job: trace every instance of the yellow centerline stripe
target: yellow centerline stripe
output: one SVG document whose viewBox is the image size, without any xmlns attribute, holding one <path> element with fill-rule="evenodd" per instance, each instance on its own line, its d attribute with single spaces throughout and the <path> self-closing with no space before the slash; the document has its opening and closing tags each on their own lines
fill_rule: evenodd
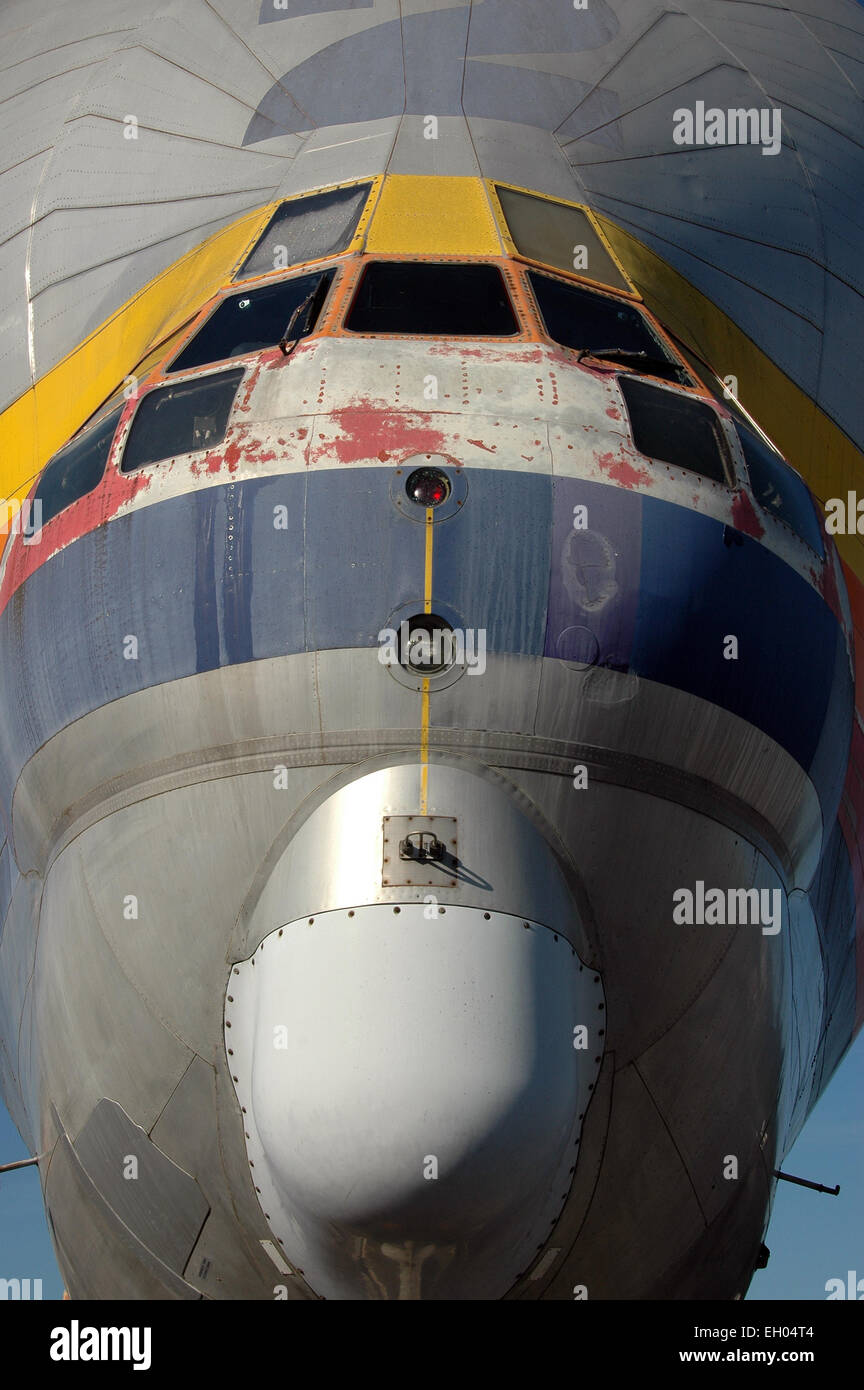
<svg viewBox="0 0 864 1390">
<path fill-rule="evenodd" d="M 422 682 L 421 707 L 421 771 L 420 794 L 420 815 L 426 815 L 428 811 L 428 757 L 429 735 L 429 678 L 425 677 Z"/>
<path fill-rule="evenodd" d="M 425 522 L 425 557 L 424 580 L 424 614 L 431 614 L 432 592 L 433 539 L 434 535 L 434 511 L 432 507 L 427 507 Z"/>
<path fill-rule="evenodd" d="M 429 680 L 427 676 L 422 682 L 421 695 L 421 746 L 420 815 L 426 815 L 428 811 L 428 765 L 430 708 L 429 703 Z M 434 509 L 427 506 L 425 520 L 424 604 L 424 614 L 431 614 L 434 534 Z"/>
</svg>

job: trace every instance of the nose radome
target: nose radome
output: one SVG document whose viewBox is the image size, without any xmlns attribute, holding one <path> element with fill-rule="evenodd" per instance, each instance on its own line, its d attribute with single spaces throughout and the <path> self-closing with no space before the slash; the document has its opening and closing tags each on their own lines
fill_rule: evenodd
<svg viewBox="0 0 864 1390">
<path fill-rule="evenodd" d="M 596 1025 L 603 987 L 565 938 L 535 920 L 472 907 L 390 902 L 324 912 L 291 922 L 264 938 L 252 957 L 233 968 L 226 1011 L 226 1037 L 258 1198 L 284 1255 L 317 1293 L 329 1298 L 498 1298 L 538 1257 L 572 1184 L 581 1126 L 600 1067 Z"/>
</svg>

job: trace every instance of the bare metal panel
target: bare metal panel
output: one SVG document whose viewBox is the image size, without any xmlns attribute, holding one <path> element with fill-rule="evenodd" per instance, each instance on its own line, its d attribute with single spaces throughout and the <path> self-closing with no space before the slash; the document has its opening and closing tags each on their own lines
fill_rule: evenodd
<svg viewBox="0 0 864 1390">
<path fill-rule="evenodd" d="M 351 179 L 361 179 L 385 172 L 400 123 L 398 116 L 337 124 L 306 132 L 296 158 L 283 174 L 273 196 L 278 199 Z"/>
<path fill-rule="evenodd" d="M 0 941 L 2 941 L 3 928 L 12 895 L 13 883 L 17 876 L 17 869 L 14 865 L 9 841 L 4 838 L 0 850 Z"/>
<path fill-rule="evenodd" d="M 196 1181 L 169 1159 L 114 1101 L 103 1098 L 98 1103 L 74 1143 L 77 1157 L 89 1178 L 116 1216 L 159 1261 L 181 1275 L 210 1207 Z"/>
<path fill-rule="evenodd" d="M 0 246 L 0 314 L 5 327 L 0 339 L 0 400 L 4 406 L 28 389 L 31 382 L 28 352 L 27 319 L 27 299 L 17 291 L 24 274 L 25 260 L 29 233 L 23 230 Z"/>
<path fill-rule="evenodd" d="M 155 1120 L 187 1066 L 192 1053 L 162 1022 L 117 962 L 93 910 L 72 915 L 68 910 L 69 901 L 88 902 L 86 881 L 78 858 L 60 858 L 45 884 L 42 901 L 35 982 L 36 1018 L 49 1018 L 52 1026 L 39 1029 L 41 1075 L 53 1076 L 52 1098 L 69 1135 L 78 1134 L 99 1099 L 108 1094 L 147 1129 Z M 133 934 L 137 925 L 133 919 L 124 919 L 124 875 L 115 883 L 111 911 Z M 136 1037 L 135 1047 L 117 1047 L 117 1038 Z M 96 876 L 97 861 L 91 860 L 89 870 Z M 88 970 L 80 970 L 81 961 L 88 962 Z"/>
<path fill-rule="evenodd" d="M 438 815 L 420 815 L 396 816 L 386 815 L 383 824 L 382 886 L 438 886 L 455 887 L 457 880 L 451 875 L 459 870 L 458 847 L 458 818 Z M 419 854 L 412 855 L 412 846 L 419 848 L 429 845 L 434 839 L 440 846 L 440 858 L 430 860 Z M 403 854 L 403 844 L 407 847 Z"/>
<path fill-rule="evenodd" d="M 189 1300 L 200 1296 L 141 1243 L 104 1201 L 85 1171 L 67 1138 L 61 1135 L 52 1154 L 45 1184 L 45 1199 L 59 1264 L 71 1298 Z"/>
<path fill-rule="evenodd" d="M 400 818 L 420 813 L 421 769 L 415 754 L 391 765 L 385 755 L 370 766 L 361 766 L 324 785 L 299 826 L 290 822 L 263 860 L 244 908 L 233 953 L 235 959 L 247 956 L 266 935 L 291 920 L 329 910 L 378 903 L 423 902 L 429 890 L 421 884 L 406 888 L 382 883 L 384 816 Z M 458 862 L 433 891 L 443 902 L 523 915 L 543 921 L 550 929 L 561 934 L 587 959 L 589 954 L 581 908 L 577 870 L 556 853 L 531 815 L 531 808 L 511 784 L 473 759 L 432 757 L 427 770 L 428 814 L 448 818 L 458 809 L 458 836 Z M 324 863 L 314 848 L 324 842 L 331 848 Z"/>
<path fill-rule="evenodd" d="M 398 133 L 386 171 L 391 174 L 465 176 L 479 177 L 481 172 L 467 124 L 461 116 L 436 115 L 437 127 L 431 127 L 423 116 L 406 114 L 400 122 Z M 435 138 L 430 138 L 430 133 L 434 128 Z"/>
<path fill-rule="evenodd" d="M 302 1279 L 283 1280 L 260 1242 L 270 1235 L 254 1193 L 245 1154 L 239 1108 L 229 1079 L 226 1088 L 218 1083 L 214 1068 L 196 1055 L 151 1132 L 150 1139 L 177 1164 L 195 1176 L 200 1189 L 212 1205 L 185 1267 L 184 1279 L 208 1298 L 231 1298 L 242 1288 L 245 1297 L 274 1298 L 274 1284 L 285 1283 L 289 1297 L 307 1297 Z"/>
<path fill-rule="evenodd" d="M 585 1219 L 561 1269 L 543 1290 L 546 1297 L 573 1298 L 573 1284 L 587 1284 L 587 1300 L 645 1297 L 644 1289 L 653 1289 L 670 1264 L 684 1266 L 688 1251 L 705 1229 L 705 1221 L 683 1163 L 634 1065 L 617 1069 L 612 1085 L 612 1103 L 602 1166 Z M 584 1274 L 583 1251 L 592 1250 L 590 1274 Z M 726 1271 L 714 1268 L 715 1286 L 720 1287 Z"/>
</svg>

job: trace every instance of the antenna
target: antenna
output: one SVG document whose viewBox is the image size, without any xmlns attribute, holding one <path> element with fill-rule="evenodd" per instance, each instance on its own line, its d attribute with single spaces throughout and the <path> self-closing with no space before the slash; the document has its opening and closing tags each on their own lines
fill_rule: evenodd
<svg viewBox="0 0 864 1390">
<path fill-rule="evenodd" d="M 37 1156 L 0 1165 L 0 1174 L 27 1167 L 37 1165 L 40 1157 Z"/>
<path fill-rule="evenodd" d="M 774 1170 L 773 1175 L 778 1179 L 783 1180 L 823 1193 L 836 1196 L 840 1191 L 840 1186 L 830 1187 L 808 1180 L 785 1173 L 779 1170 Z"/>
</svg>

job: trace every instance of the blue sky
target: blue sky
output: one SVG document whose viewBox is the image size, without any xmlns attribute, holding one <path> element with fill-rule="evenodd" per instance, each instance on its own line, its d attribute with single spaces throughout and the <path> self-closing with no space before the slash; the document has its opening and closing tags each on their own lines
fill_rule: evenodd
<svg viewBox="0 0 864 1390">
<path fill-rule="evenodd" d="M 830 1185 L 841 1184 L 840 1196 L 830 1197 L 783 1183 L 779 1184 L 766 1242 L 772 1252 L 768 1267 L 754 1276 L 747 1299 L 826 1300 L 825 1284 L 831 1277 L 846 1280 L 848 1270 L 860 1271 L 857 1277 L 864 1277 L 864 1035 L 863 1031 L 833 1078 L 783 1166 L 786 1171 Z M 63 1287 L 53 1254 L 42 1204 L 38 1177 L 34 1168 L 0 1176 L 0 1278 L 43 1278 L 43 1298 L 61 1298 Z M 0 1105 L 0 1163 L 26 1156 L 26 1150 L 5 1110 Z"/>
</svg>

